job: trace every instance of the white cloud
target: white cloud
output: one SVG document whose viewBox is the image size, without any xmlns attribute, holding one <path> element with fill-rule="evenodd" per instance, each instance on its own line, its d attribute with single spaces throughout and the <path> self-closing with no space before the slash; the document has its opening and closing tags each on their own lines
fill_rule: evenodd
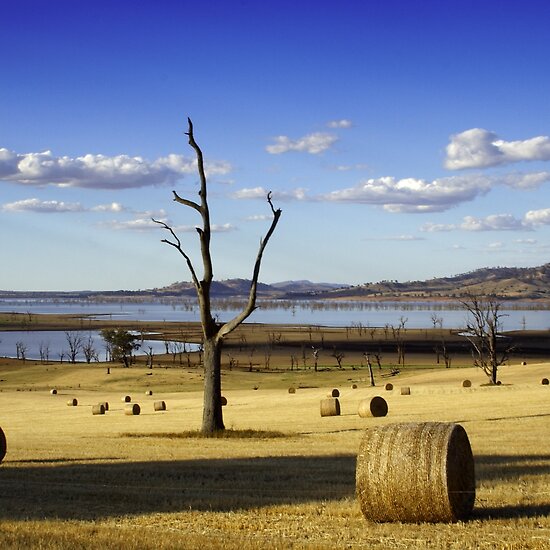
<svg viewBox="0 0 550 550">
<path fill-rule="evenodd" d="M 131 157 L 127 155 L 110 156 L 88 154 L 75 158 L 54 156 L 51 151 L 20 154 L 0 148 L 0 179 L 10 181 L 24 185 L 42 186 L 47 185 L 103 189 L 118 189 L 162 185 L 172 185 L 185 175 L 197 172 L 196 160 L 191 160 L 179 155 L 171 154 L 151 162 L 139 157 Z M 207 175 L 227 174 L 232 168 L 227 162 L 215 162 L 204 165 Z"/>
<path fill-rule="evenodd" d="M 497 241 L 498 242 L 493 242 L 488 244 L 488 249 L 491 250 L 498 250 L 504 248 L 505 246 L 503 242 Z"/>
<path fill-rule="evenodd" d="M 2 211 L 9 212 L 22 212 L 27 211 L 41 213 L 56 213 L 81 212 L 85 210 L 80 203 L 67 203 L 62 201 L 52 200 L 45 201 L 35 198 L 30 198 L 2 205 Z"/>
<path fill-rule="evenodd" d="M 521 141 L 505 141 L 499 138 L 495 133 L 479 128 L 474 128 L 451 136 L 450 141 L 446 148 L 447 156 L 445 162 L 445 167 L 452 170 L 471 168 L 481 168 L 523 161 L 550 160 L 550 138 L 546 136 L 539 136 Z"/>
<path fill-rule="evenodd" d="M 369 179 L 354 187 L 338 190 L 322 196 L 321 200 L 340 202 L 349 202 L 382 205 L 389 212 L 434 212 L 443 211 L 458 203 L 472 200 L 478 196 L 487 193 L 491 188 L 492 183 L 489 178 L 481 176 L 473 176 L 467 177 L 455 176 L 428 181 L 412 178 L 407 178 L 398 180 L 392 177 L 385 177 Z"/>
<path fill-rule="evenodd" d="M 515 242 L 519 244 L 523 244 L 532 245 L 537 244 L 537 239 L 515 239 L 514 243 Z"/>
<path fill-rule="evenodd" d="M 117 213 L 126 210 L 126 208 L 119 203 L 115 202 L 113 202 L 109 204 L 99 205 L 96 206 L 91 208 L 92 211 L 99 212 L 113 212 Z"/>
<path fill-rule="evenodd" d="M 544 208 L 546 209 L 532 210 L 527 212 L 524 218 L 526 223 L 534 225 L 550 225 L 550 208 Z"/>
<path fill-rule="evenodd" d="M 272 216 L 268 216 L 267 214 L 262 214 L 258 215 L 252 215 L 245 218 L 245 221 L 264 221 L 270 219 L 271 219 Z"/>
<path fill-rule="evenodd" d="M 273 138 L 276 143 L 266 146 L 266 151 L 271 154 L 280 154 L 292 151 L 301 152 L 305 152 L 311 154 L 318 154 L 327 150 L 338 140 L 337 136 L 328 133 L 316 132 L 302 137 L 295 140 L 290 139 L 288 136 L 277 136 Z"/>
<path fill-rule="evenodd" d="M 262 199 L 266 200 L 269 191 L 260 186 L 253 188 L 244 188 L 231 194 L 231 197 L 235 199 Z M 272 198 L 275 200 L 285 201 L 296 200 L 306 200 L 306 190 L 302 188 L 298 188 L 290 191 L 272 191 Z"/>
<path fill-rule="evenodd" d="M 367 237 L 363 240 L 384 241 L 400 241 L 405 242 L 418 241 L 425 240 L 425 238 L 408 234 L 401 235 L 390 236 L 380 237 Z"/>
<path fill-rule="evenodd" d="M 510 230 L 519 231 L 528 231 L 532 229 L 530 225 L 523 220 L 518 219 L 509 214 L 495 214 L 483 218 L 479 218 L 472 216 L 468 216 L 464 217 L 462 223 L 458 224 L 444 224 L 426 223 L 421 227 L 421 231 L 426 232 L 446 232 L 455 230 L 472 231 L 506 231 Z"/>
<path fill-rule="evenodd" d="M 327 127 L 332 128 L 349 128 L 353 126 L 353 124 L 351 120 L 347 119 L 337 119 L 339 120 L 334 120 L 330 121 L 327 123 Z"/>
</svg>

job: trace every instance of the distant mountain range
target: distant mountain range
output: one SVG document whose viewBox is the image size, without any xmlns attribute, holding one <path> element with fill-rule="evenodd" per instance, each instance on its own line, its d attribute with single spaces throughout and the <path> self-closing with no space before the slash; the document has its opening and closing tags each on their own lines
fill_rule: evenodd
<svg viewBox="0 0 550 550">
<path fill-rule="evenodd" d="M 539 300 L 550 299 L 550 262 L 539 267 L 527 268 L 504 267 L 484 268 L 451 277 L 435 278 L 424 281 L 401 282 L 395 281 L 383 281 L 352 286 L 344 284 L 328 283 L 315 283 L 305 280 L 287 281 L 272 284 L 258 283 L 258 297 L 265 299 L 320 299 L 347 300 L 375 299 L 380 300 L 459 299 L 468 295 L 494 295 L 502 299 L 519 300 Z M 195 296 L 195 290 L 191 282 L 177 282 L 165 287 L 135 291 L 124 291 L 38 292 L 22 292 L 0 291 L 0 298 L 43 297 L 66 299 L 115 299 L 128 298 L 143 299 L 189 297 Z M 212 282 L 212 296 L 216 298 L 238 298 L 247 296 L 250 286 L 250 281 L 246 279 L 230 279 Z"/>
</svg>

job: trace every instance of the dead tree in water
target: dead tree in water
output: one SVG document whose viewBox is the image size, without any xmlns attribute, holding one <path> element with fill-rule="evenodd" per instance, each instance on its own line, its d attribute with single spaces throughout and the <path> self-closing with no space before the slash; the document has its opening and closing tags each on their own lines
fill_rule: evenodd
<svg viewBox="0 0 550 550">
<path fill-rule="evenodd" d="M 199 202 L 183 198 L 173 191 L 173 200 L 198 212 L 202 220 L 202 227 L 197 228 L 200 246 L 203 269 L 202 279 L 199 277 L 189 256 L 183 248 L 180 241 L 172 227 L 161 221 L 153 220 L 169 232 L 171 237 L 161 241 L 175 248 L 186 261 L 197 295 L 201 319 L 204 357 L 204 393 L 202 427 L 202 433 L 208 435 L 224 429 L 221 399 L 221 357 L 224 338 L 246 320 L 256 308 L 257 287 L 262 257 L 266 246 L 277 225 L 282 211 L 273 207 L 271 191 L 267 195 L 267 201 L 273 215 L 271 224 L 265 236 L 261 241 L 254 265 L 247 303 L 239 314 L 226 323 L 220 323 L 213 317 L 211 305 L 211 286 L 214 274 L 210 249 L 211 235 L 210 213 L 207 198 L 207 183 L 202 152 L 195 140 L 192 121 L 188 118 L 188 132 L 189 144 L 195 151 L 200 182 Z"/>
</svg>

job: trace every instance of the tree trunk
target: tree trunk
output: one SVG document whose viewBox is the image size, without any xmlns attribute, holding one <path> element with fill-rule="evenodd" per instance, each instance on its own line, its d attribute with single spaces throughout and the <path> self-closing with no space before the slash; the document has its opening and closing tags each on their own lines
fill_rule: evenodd
<svg viewBox="0 0 550 550">
<path fill-rule="evenodd" d="M 202 426 L 201 430 L 203 434 L 210 434 L 225 429 L 222 412 L 221 397 L 221 356 L 223 341 L 215 336 L 204 339 L 204 353 L 203 357 L 204 367 L 204 392 L 203 415 Z"/>
</svg>

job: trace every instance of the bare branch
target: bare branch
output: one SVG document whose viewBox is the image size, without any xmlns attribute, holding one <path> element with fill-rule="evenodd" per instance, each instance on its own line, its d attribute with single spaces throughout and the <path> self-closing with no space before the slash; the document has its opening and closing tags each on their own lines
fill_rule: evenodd
<svg viewBox="0 0 550 550">
<path fill-rule="evenodd" d="M 186 254 L 181 245 L 181 242 L 172 228 L 164 222 L 151 218 L 153 222 L 158 224 L 170 233 L 174 239 L 175 243 L 167 239 L 162 239 L 161 242 L 165 243 L 175 248 L 185 259 L 190 272 L 195 288 L 199 289 L 199 281 L 191 261 L 190 257 Z"/>
<path fill-rule="evenodd" d="M 198 204 L 193 201 L 186 199 L 183 198 L 178 195 L 176 191 L 172 190 L 174 196 L 173 201 L 177 202 L 186 206 L 188 206 L 196 210 L 200 213 L 201 212 L 201 208 Z"/>
</svg>

